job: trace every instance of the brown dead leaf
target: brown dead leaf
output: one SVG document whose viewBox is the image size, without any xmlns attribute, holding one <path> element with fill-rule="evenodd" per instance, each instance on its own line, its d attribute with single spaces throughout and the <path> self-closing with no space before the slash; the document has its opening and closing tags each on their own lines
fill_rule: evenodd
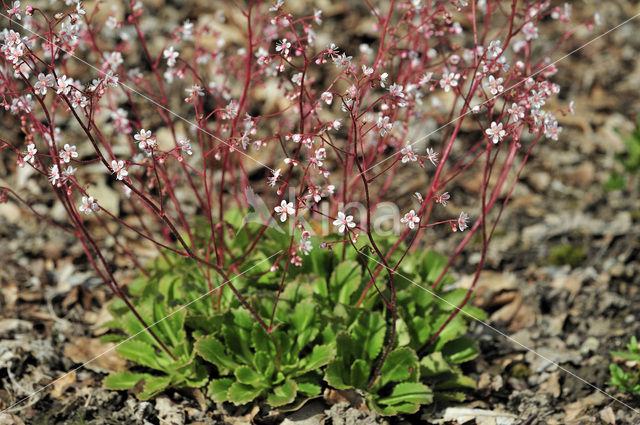
<svg viewBox="0 0 640 425">
<path fill-rule="evenodd" d="M 61 398 L 64 393 L 68 388 L 76 383 L 76 371 L 71 371 L 60 378 L 53 383 L 53 388 L 50 394 L 55 398 Z"/>
<path fill-rule="evenodd" d="M 352 390 L 341 390 L 331 389 L 327 388 L 323 394 L 325 401 L 330 405 L 332 405 L 343 402 L 349 403 L 353 407 L 363 410 L 368 410 L 365 405 L 363 397 L 359 395 L 359 394 Z"/>
<path fill-rule="evenodd" d="M 565 419 L 568 421 L 578 418 L 585 413 L 587 409 L 591 407 L 600 405 L 606 401 L 606 397 L 598 392 L 594 392 L 588 396 L 567 405 L 564 408 L 566 415 Z"/>
<path fill-rule="evenodd" d="M 65 355 L 77 363 L 83 364 L 91 360 L 86 366 L 87 368 L 101 373 L 110 372 L 117 372 L 125 369 L 125 359 L 118 355 L 113 348 L 116 345 L 112 343 L 103 344 L 96 338 L 94 339 L 82 337 L 74 340 L 66 345 L 64 351 Z"/>
<path fill-rule="evenodd" d="M 556 371 L 551 373 L 548 379 L 539 386 L 539 390 L 544 393 L 552 394 L 554 398 L 558 398 L 561 393 L 561 389 L 559 383 L 559 372 Z"/>
</svg>

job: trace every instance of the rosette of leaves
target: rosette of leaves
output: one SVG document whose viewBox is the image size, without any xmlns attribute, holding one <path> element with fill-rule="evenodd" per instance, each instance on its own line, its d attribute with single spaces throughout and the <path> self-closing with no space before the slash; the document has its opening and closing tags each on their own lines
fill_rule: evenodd
<svg viewBox="0 0 640 425">
<path fill-rule="evenodd" d="M 234 308 L 223 315 L 218 332 L 203 337 L 197 341 L 195 347 L 198 355 L 217 367 L 219 377 L 211 380 L 207 394 L 216 402 L 228 401 L 241 405 L 265 397 L 268 404 L 283 410 L 296 408 L 310 398 L 320 395 L 322 388 L 322 369 L 334 356 L 334 333 L 331 326 L 325 326 L 327 320 L 311 297 L 311 290 L 309 286 L 288 285 L 276 310 L 277 324 L 269 334 L 244 308 Z M 256 311 L 265 318 L 273 310 L 273 304 L 268 297 L 257 296 L 252 299 Z"/>
</svg>

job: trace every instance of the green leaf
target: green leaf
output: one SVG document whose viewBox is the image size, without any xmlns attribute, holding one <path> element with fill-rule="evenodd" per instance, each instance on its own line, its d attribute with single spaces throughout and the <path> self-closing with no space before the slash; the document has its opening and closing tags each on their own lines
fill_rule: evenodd
<svg viewBox="0 0 640 425">
<path fill-rule="evenodd" d="M 254 387 L 250 385 L 244 384 L 238 382 L 234 382 L 228 389 L 228 399 L 236 405 L 240 405 L 248 403 L 258 397 L 262 393 L 263 389 Z"/>
<path fill-rule="evenodd" d="M 466 331 L 467 327 L 466 323 L 459 313 L 458 315 L 453 318 L 438 336 L 435 342 L 435 347 L 433 351 L 441 351 L 442 347 L 448 342 L 463 335 Z M 445 314 L 438 317 L 435 322 L 433 329 L 436 330 L 446 321 L 450 314 Z"/>
<path fill-rule="evenodd" d="M 440 381 L 435 384 L 435 390 L 447 390 L 465 388 L 475 389 L 477 383 L 472 378 L 465 376 L 461 374 L 451 374 L 451 375 Z"/>
<path fill-rule="evenodd" d="M 332 301 L 346 304 L 351 304 L 351 297 L 360 285 L 362 273 L 362 268 L 357 262 L 348 260 L 343 262 L 336 267 L 331 276 L 330 281 L 331 294 L 330 294 Z"/>
<path fill-rule="evenodd" d="M 228 392 L 229 389 L 234 382 L 234 380 L 230 378 L 224 378 L 220 379 L 215 379 L 211 381 L 208 387 L 208 393 L 211 398 L 216 402 L 220 402 L 229 401 Z"/>
<path fill-rule="evenodd" d="M 273 389 L 273 392 L 267 395 L 267 401 L 272 407 L 276 407 L 284 405 L 293 402 L 295 398 L 297 391 L 297 384 L 293 380 L 287 379 L 283 384 Z"/>
<path fill-rule="evenodd" d="M 271 355 L 266 353 L 262 351 L 257 351 L 254 357 L 254 365 L 256 369 L 267 381 L 271 380 L 272 376 L 275 371 L 275 359 Z"/>
<path fill-rule="evenodd" d="M 461 337 L 448 342 L 442 347 L 442 352 L 448 362 L 456 364 L 463 363 L 475 359 L 479 354 L 479 350 L 474 340 L 467 337 Z"/>
<path fill-rule="evenodd" d="M 432 402 L 433 398 L 433 393 L 431 389 L 422 383 L 416 382 L 406 382 L 395 385 L 390 396 L 378 400 L 378 403 L 382 404 L 393 405 L 404 403 L 428 404 Z"/>
<path fill-rule="evenodd" d="M 141 373 L 134 373 L 123 371 L 121 372 L 113 373 L 106 377 L 103 384 L 106 389 L 113 390 L 125 390 L 132 389 L 140 380 L 144 379 L 146 380 L 153 376 L 153 375 Z"/>
<path fill-rule="evenodd" d="M 170 385 L 172 380 L 170 376 L 152 376 L 145 379 L 144 391 L 136 396 L 141 400 L 147 400 L 153 397 L 165 389 Z"/>
<path fill-rule="evenodd" d="M 443 354 L 440 352 L 435 352 L 423 357 L 420 361 L 420 365 L 421 377 L 430 377 L 445 373 L 452 372 L 453 370 L 444 358 Z"/>
<path fill-rule="evenodd" d="M 298 393 L 307 396 L 315 396 L 320 394 L 322 390 L 322 386 L 320 384 L 320 379 L 316 373 L 310 373 L 305 375 L 297 377 L 295 380 L 298 387 Z"/>
<path fill-rule="evenodd" d="M 359 353 L 356 357 L 369 360 L 374 360 L 380 352 L 383 346 L 386 329 L 386 324 L 384 319 L 379 312 L 374 312 L 362 311 L 358 318 L 356 323 L 353 327 L 352 332 L 356 342 L 356 347 L 358 347 L 357 353 Z"/>
<path fill-rule="evenodd" d="M 254 385 L 258 384 L 259 382 L 263 380 L 263 377 L 250 367 L 245 365 L 241 365 L 233 372 L 239 383 Z"/>
<path fill-rule="evenodd" d="M 136 363 L 158 370 L 163 370 L 163 367 L 158 364 L 158 356 L 154 348 L 150 345 L 144 342 L 133 339 L 129 339 L 121 343 L 117 346 L 116 351 L 122 356 Z"/>
<path fill-rule="evenodd" d="M 337 358 L 330 362 L 327 367 L 325 371 L 325 379 L 328 384 L 332 387 L 338 389 L 348 389 L 352 387 L 348 383 L 350 379 L 350 375 L 347 375 L 344 362 L 342 358 Z"/>
<path fill-rule="evenodd" d="M 624 352 L 615 351 L 611 351 L 610 354 L 624 359 L 635 361 L 640 361 L 640 354 L 636 353 Z"/>
<path fill-rule="evenodd" d="M 409 379 L 412 374 L 417 378 L 418 364 L 418 357 L 413 349 L 406 347 L 391 350 L 380 371 L 380 381 L 378 385 L 383 386 L 390 382 L 400 382 Z"/>
<path fill-rule="evenodd" d="M 367 386 L 368 380 L 370 373 L 370 367 L 367 361 L 361 359 L 357 359 L 351 364 L 350 371 L 350 386 L 356 388 L 364 390 Z"/>
<path fill-rule="evenodd" d="M 221 374 L 227 374 L 238 367 L 238 363 L 234 361 L 232 357 L 226 354 L 223 344 L 214 335 L 209 335 L 198 340 L 195 344 L 194 349 L 203 359 L 215 365 L 219 368 Z"/>
<path fill-rule="evenodd" d="M 323 366 L 329 363 L 330 360 L 334 357 L 335 353 L 334 348 L 328 345 L 317 345 L 313 347 L 311 354 L 304 358 L 301 362 L 303 366 L 299 373 L 301 374 L 318 369 Z"/>
</svg>

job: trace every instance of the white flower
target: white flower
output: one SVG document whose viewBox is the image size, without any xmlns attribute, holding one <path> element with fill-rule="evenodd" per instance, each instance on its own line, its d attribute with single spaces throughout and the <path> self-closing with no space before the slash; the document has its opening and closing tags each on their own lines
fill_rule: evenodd
<svg viewBox="0 0 640 425">
<path fill-rule="evenodd" d="M 402 223 L 407 225 L 410 229 L 414 229 L 416 224 L 420 222 L 420 219 L 416 214 L 414 210 L 410 210 L 410 212 L 405 214 L 403 218 L 399 221 Z"/>
<path fill-rule="evenodd" d="M 469 217 L 465 212 L 461 212 L 459 217 L 457 221 L 459 230 L 463 231 L 468 228 L 468 225 Z"/>
<path fill-rule="evenodd" d="M 529 41 L 533 39 L 537 39 L 538 37 L 538 28 L 532 22 L 528 22 L 523 26 L 522 31 L 526 40 Z"/>
<path fill-rule="evenodd" d="M 111 167 L 113 171 L 113 173 L 117 173 L 117 177 L 116 175 L 117 180 L 122 180 L 128 175 L 128 171 L 125 168 L 125 164 L 123 160 L 118 161 L 116 160 L 112 160 L 111 165 Z"/>
<path fill-rule="evenodd" d="M 385 72 L 380 75 L 380 83 L 381 87 L 385 87 L 387 76 L 388 78 L 388 73 Z"/>
<path fill-rule="evenodd" d="M 97 203 L 95 202 L 93 197 L 84 197 L 83 195 L 81 204 L 78 208 L 79 212 L 84 212 L 85 215 L 89 215 L 94 211 L 98 211 L 99 207 Z"/>
<path fill-rule="evenodd" d="M 402 159 L 402 163 L 413 162 L 417 161 L 417 158 L 411 146 L 410 145 L 400 150 L 403 155 Z"/>
<path fill-rule="evenodd" d="M 490 77 L 489 75 L 489 80 L 485 87 L 487 87 L 493 95 L 496 95 L 503 92 L 504 88 L 502 84 L 504 79 L 500 78 L 496 79 L 492 74 Z"/>
<path fill-rule="evenodd" d="M 506 130 L 503 130 L 503 126 L 502 123 L 498 124 L 494 122 L 492 122 L 490 128 L 485 130 L 485 132 L 491 139 L 494 144 L 496 144 L 503 139 L 503 138 L 506 134 Z"/>
<path fill-rule="evenodd" d="M 391 130 L 393 126 L 393 122 L 390 122 L 390 120 L 389 116 L 384 116 L 380 115 L 377 122 L 377 126 L 380 130 L 380 136 L 384 136 Z"/>
<path fill-rule="evenodd" d="M 169 47 L 163 51 L 163 57 L 168 60 L 167 61 L 167 65 L 171 68 L 175 66 L 177 58 L 178 58 L 179 54 L 179 52 L 175 51 L 173 46 Z"/>
<path fill-rule="evenodd" d="M 338 232 L 342 234 L 343 233 L 345 232 L 345 229 L 355 227 L 356 224 L 353 221 L 353 216 L 349 215 L 350 216 L 346 216 L 343 212 L 338 212 L 338 217 L 333 223 L 334 226 L 338 227 Z"/>
<path fill-rule="evenodd" d="M 288 41 L 287 38 L 283 38 L 282 40 L 276 43 L 276 47 L 275 48 L 276 52 L 280 52 L 285 57 L 289 55 L 289 50 L 291 47 L 291 42 Z"/>
<path fill-rule="evenodd" d="M 276 169 L 276 170 L 272 172 L 272 176 L 268 178 L 269 183 L 268 183 L 271 187 L 275 186 L 280 175 L 281 171 L 280 169 Z"/>
<path fill-rule="evenodd" d="M 139 142 L 138 147 L 143 150 L 149 149 L 155 147 L 156 142 L 155 138 L 151 136 L 151 130 L 146 130 L 142 128 L 139 133 L 134 135 L 134 139 Z"/>
<path fill-rule="evenodd" d="M 181 137 L 177 140 L 178 144 L 181 149 L 181 151 L 187 153 L 185 154 L 191 155 L 193 154 L 191 146 L 190 140 Z"/>
<path fill-rule="evenodd" d="M 35 155 L 37 154 L 37 149 L 33 143 L 29 143 L 27 147 L 27 152 L 24 157 L 23 160 L 32 164 L 33 164 L 35 159 Z"/>
<path fill-rule="evenodd" d="M 57 89 L 56 93 L 58 94 L 62 94 L 67 95 L 69 92 L 71 87 L 72 79 L 71 79 L 64 75 L 63 75 L 57 79 Z"/>
<path fill-rule="evenodd" d="M 443 88 L 445 92 L 449 92 L 451 87 L 457 87 L 458 85 L 458 79 L 460 78 L 460 74 L 454 74 L 453 72 L 448 74 L 444 74 L 442 78 L 439 83 L 442 88 Z"/>
<path fill-rule="evenodd" d="M 438 165 L 438 157 L 439 153 L 435 152 L 432 148 L 427 148 L 426 153 L 427 153 L 427 157 L 435 167 L 436 166 Z"/>
<path fill-rule="evenodd" d="M 516 122 L 520 120 L 518 119 L 523 119 L 525 115 L 525 111 L 524 107 L 520 106 L 515 103 L 512 103 L 511 107 L 507 109 L 507 111 L 511 116 L 515 123 Z"/>
<path fill-rule="evenodd" d="M 50 181 L 52 185 L 57 185 L 60 179 L 60 175 L 58 165 L 54 165 L 49 169 L 49 173 L 48 178 Z"/>
<path fill-rule="evenodd" d="M 34 86 L 36 92 L 43 96 L 46 95 L 47 89 L 49 87 L 53 87 L 55 83 L 55 77 L 50 73 L 45 76 L 42 72 L 37 76 L 38 80 Z"/>
<path fill-rule="evenodd" d="M 321 96 L 321 100 L 327 104 L 327 105 L 331 105 L 333 100 L 333 94 L 329 92 L 323 92 Z"/>
<path fill-rule="evenodd" d="M 62 171 L 62 176 L 61 180 L 63 183 L 67 181 L 74 175 L 77 170 L 77 168 L 74 169 L 70 164 L 66 169 Z"/>
<path fill-rule="evenodd" d="M 13 6 L 7 10 L 7 12 L 10 17 L 13 16 L 18 20 L 21 20 L 21 16 L 20 11 L 21 2 L 17 0 L 13 2 Z"/>
<path fill-rule="evenodd" d="M 298 85 L 299 87 L 302 83 L 302 81 L 303 73 L 302 72 L 295 74 L 292 78 L 292 82 Z"/>
<path fill-rule="evenodd" d="M 62 161 L 66 163 L 70 162 L 71 158 L 75 158 L 78 157 L 78 153 L 76 151 L 76 146 L 70 146 L 69 144 L 65 144 L 62 151 L 59 152 L 59 156 Z"/>
<path fill-rule="evenodd" d="M 282 200 L 281 205 L 279 206 L 274 207 L 274 211 L 280 215 L 280 221 L 282 222 L 286 221 L 287 217 L 295 214 L 295 210 L 294 206 L 292 202 L 287 203 L 285 200 Z"/>
<path fill-rule="evenodd" d="M 443 207 L 446 207 L 447 203 L 447 202 L 450 198 L 450 195 L 447 193 L 449 192 L 444 192 L 444 193 L 440 195 L 435 197 L 435 201 L 436 203 L 440 203 Z"/>
</svg>

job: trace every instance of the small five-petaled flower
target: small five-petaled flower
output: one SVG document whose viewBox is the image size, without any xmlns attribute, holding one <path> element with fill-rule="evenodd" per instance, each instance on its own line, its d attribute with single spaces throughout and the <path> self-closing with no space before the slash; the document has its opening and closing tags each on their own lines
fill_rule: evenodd
<svg viewBox="0 0 640 425">
<path fill-rule="evenodd" d="M 295 209 L 293 203 L 282 200 L 280 206 L 278 206 L 274 207 L 274 211 L 280 215 L 280 221 L 282 222 L 286 221 L 287 217 L 295 214 Z"/>
<path fill-rule="evenodd" d="M 353 216 L 349 215 L 350 216 L 346 216 L 343 212 L 338 212 L 338 217 L 333 223 L 334 226 L 338 227 L 339 234 L 340 233 L 344 233 L 346 228 L 352 228 L 356 225 L 353 221 Z"/>
</svg>

